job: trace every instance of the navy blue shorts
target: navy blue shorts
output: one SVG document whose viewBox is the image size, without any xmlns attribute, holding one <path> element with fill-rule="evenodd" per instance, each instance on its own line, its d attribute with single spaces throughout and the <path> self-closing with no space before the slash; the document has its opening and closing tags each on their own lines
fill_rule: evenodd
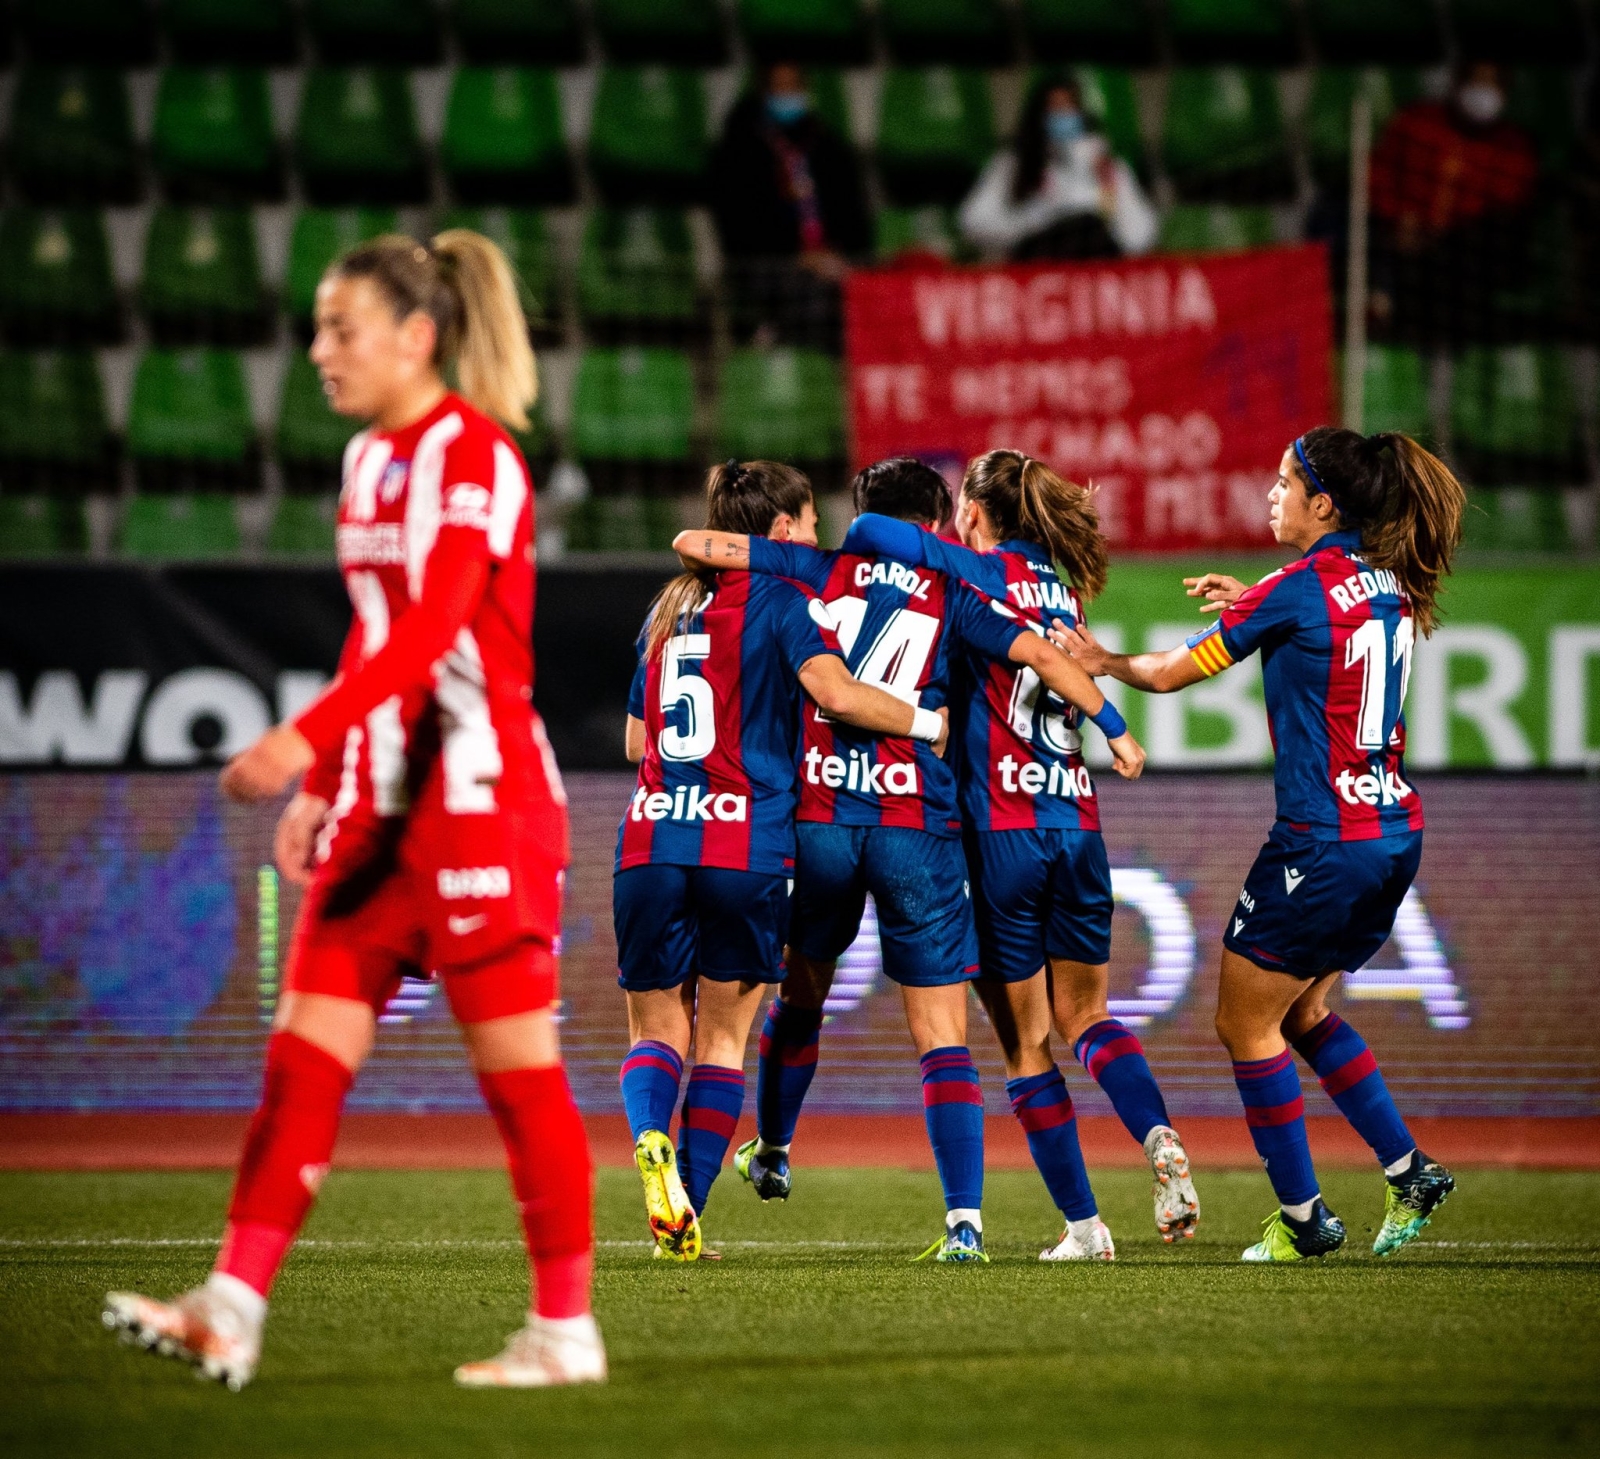
<svg viewBox="0 0 1600 1459">
<path fill-rule="evenodd" d="M 792 945 L 809 959 L 835 961 L 858 936 L 867 893 L 874 899 L 886 976 L 906 986 L 939 986 L 973 980 L 978 974 L 978 957 L 966 868 L 959 841 L 914 829 L 894 827 L 858 827 L 802 822 L 797 825 L 797 849 L 792 914 Z"/>
<path fill-rule="evenodd" d="M 974 910 L 984 977 L 1014 983 L 1034 976 L 1051 957 L 1096 966 L 1109 962 L 1114 896 L 1103 836 L 1098 831 L 1052 828 L 967 832 L 966 852 L 973 890 Z"/>
<path fill-rule="evenodd" d="M 625 869 L 614 875 L 613 914 L 618 952 L 619 984 L 629 992 L 673 989 L 695 974 L 716 981 L 780 982 L 784 976 L 783 951 L 789 923 L 789 883 L 786 876 L 707 867 L 654 864 Z"/>
<path fill-rule="evenodd" d="M 1314 978 L 1330 972 L 1357 970 L 1376 954 L 1390 934 L 1398 910 L 1416 874 L 1422 851 L 1422 831 L 1363 841 L 1319 841 L 1276 824 L 1251 869 L 1224 935 L 1224 947 L 1261 967 L 1301 978 Z"/>
</svg>

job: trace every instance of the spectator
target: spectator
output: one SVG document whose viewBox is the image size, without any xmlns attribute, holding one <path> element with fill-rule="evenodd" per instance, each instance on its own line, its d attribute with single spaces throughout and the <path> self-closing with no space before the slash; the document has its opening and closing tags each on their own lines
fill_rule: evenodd
<svg viewBox="0 0 1600 1459">
<path fill-rule="evenodd" d="M 1096 120 L 1086 113 L 1077 83 L 1061 76 L 1037 81 L 1027 97 L 1012 147 L 991 159 L 961 208 L 958 222 L 967 239 L 985 252 L 1018 261 L 1037 259 L 1105 258 L 1147 252 L 1157 235 L 1157 218 L 1130 165 L 1113 153 Z"/>
</svg>

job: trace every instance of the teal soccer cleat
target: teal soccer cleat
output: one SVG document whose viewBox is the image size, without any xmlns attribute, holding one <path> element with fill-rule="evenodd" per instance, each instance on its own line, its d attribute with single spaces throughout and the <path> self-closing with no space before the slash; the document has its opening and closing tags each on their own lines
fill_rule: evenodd
<svg viewBox="0 0 1600 1459">
<path fill-rule="evenodd" d="M 1413 1152 L 1408 1169 L 1387 1180 L 1384 1220 L 1373 1246 L 1374 1254 L 1381 1257 L 1391 1255 L 1417 1238 L 1429 1223 L 1433 1214 L 1455 1189 L 1454 1177 L 1446 1168 L 1430 1159 L 1419 1149 Z"/>
<path fill-rule="evenodd" d="M 782 1150 L 770 1150 L 764 1153 L 757 1153 L 758 1140 L 752 1139 L 737 1149 L 734 1161 L 736 1173 L 752 1187 L 763 1202 L 774 1200 L 787 1200 L 791 1189 L 791 1176 L 787 1152 Z"/>
<path fill-rule="evenodd" d="M 1287 1215 L 1280 1208 L 1265 1220 L 1263 1238 L 1243 1253 L 1240 1260 L 1251 1263 L 1274 1263 L 1293 1262 L 1325 1256 L 1338 1250 L 1345 1242 L 1346 1232 L 1342 1222 L 1318 1196 L 1308 1219 L 1302 1222 Z"/>
</svg>

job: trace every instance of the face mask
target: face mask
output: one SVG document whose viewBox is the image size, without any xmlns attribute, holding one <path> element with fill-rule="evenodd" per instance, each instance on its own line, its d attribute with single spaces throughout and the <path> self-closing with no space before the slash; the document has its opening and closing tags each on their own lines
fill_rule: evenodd
<svg viewBox="0 0 1600 1459">
<path fill-rule="evenodd" d="M 1084 118 L 1080 112 L 1055 111 L 1047 114 L 1045 120 L 1046 132 L 1051 142 L 1058 146 L 1065 146 L 1077 140 L 1085 134 L 1086 128 Z"/>
<path fill-rule="evenodd" d="M 769 94 L 765 100 L 766 111 L 770 119 L 779 126 L 789 126 L 797 122 L 808 113 L 810 106 L 809 97 L 802 93 L 786 93 Z"/>
<path fill-rule="evenodd" d="M 1498 119 L 1504 109 L 1504 98 L 1499 88 L 1493 84 L 1472 83 L 1462 86 L 1457 93 L 1457 103 L 1464 116 L 1480 125 L 1487 125 Z"/>
</svg>

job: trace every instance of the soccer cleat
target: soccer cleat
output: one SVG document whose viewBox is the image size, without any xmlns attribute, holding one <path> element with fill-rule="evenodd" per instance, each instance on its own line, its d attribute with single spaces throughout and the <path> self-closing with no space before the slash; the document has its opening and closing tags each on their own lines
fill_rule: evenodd
<svg viewBox="0 0 1600 1459">
<path fill-rule="evenodd" d="M 465 1387 L 534 1388 L 606 1381 L 607 1359 L 601 1336 L 593 1318 L 550 1321 L 530 1313 L 524 1326 L 510 1336 L 502 1352 L 494 1358 L 463 1364 L 454 1371 L 455 1383 Z"/>
<path fill-rule="evenodd" d="M 1387 1179 L 1384 1220 L 1373 1246 L 1374 1254 L 1381 1257 L 1392 1254 L 1418 1237 L 1431 1219 L 1433 1213 L 1455 1189 L 1455 1181 L 1450 1172 L 1419 1150 L 1413 1151 L 1409 1167 L 1399 1175 Z"/>
<path fill-rule="evenodd" d="M 988 1263 L 990 1259 L 984 1249 L 982 1233 L 970 1222 L 961 1221 L 946 1230 L 943 1236 L 913 1260 L 922 1261 L 931 1258 L 938 1263 Z"/>
<path fill-rule="evenodd" d="M 1073 1261 L 1096 1261 L 1111 1262 L 1115 1260 L 1115 1249 L 1111 1234 L 1103 1221 L 1096 1217 L 1095 1224 L 1085 1238 L 1079 1238 L 1073 1234 L 1069 1224 L 1057 1245 L 1040 1253 L 1040 1260 L 1048 1262 Z"/>
<path fill-rule="evenodd" d="M 246 1318 L 221 1296 L 206 1287 L 198 1287 L 166 1303 L 135 1293 L 109 1292 L 102 1313 L 103 1324 L 127 1342 L 135 1343 L 158 1355 L 175 1358 L 193 1365 L 200 1377 L 224 1383 L 231 1391 L 238 1392 L 251 1380 L 260 1356 L 261 1325 Z"/>
<path fill-rule="evenodd" d="M 678 1172 L 674 1148 L 666 1133 L 659 1131 L 647 1131 L 636 1141 L 635 1160 L 643 1181 L 649 1227 L 657 1245 L 657 1254 L 669 1260 L 692 1261 L 700 1256 L 701 1234 L 697 1216 L 689 1202 Z"/>
<path fill-rule="evenodd" d="M 737 1174 L 752 1187 L 763 1202 L 774 1200 L 787 1200 L 792 1185 L 787 1151 L 778 1150 L 757 1154 L 758 1139 L 752 1139 L 737 1149 L 734 1162 Z"/>
<path fill-rule="evenodd" d="M 1191 1178 L 1186 1151 L 1177 1133 L 1169 1127 L 1158 1126 L 1151 1130 L 1145 1141 L 1145 1151 L 1152 1170 L 1155 1223 L 1164 1242 L 1190 1239 L 1194 1236 L 1199 1216 L 1198 1198 Z"/>
<path fill-rule="evenodd" d="M 1280 1208 L 1265 1220 L 1263 1239 L 1242 1253 L 1241 1261 L 1256 1263 L 1297 1261 L 1325 1256 L 1336 1251 L 1344 1244 L 1346 1233 L 1342 1221 L 1317 1197 L 1309 1218 L 1302 1222 L 1286 1215 Z"/>
</svg>

